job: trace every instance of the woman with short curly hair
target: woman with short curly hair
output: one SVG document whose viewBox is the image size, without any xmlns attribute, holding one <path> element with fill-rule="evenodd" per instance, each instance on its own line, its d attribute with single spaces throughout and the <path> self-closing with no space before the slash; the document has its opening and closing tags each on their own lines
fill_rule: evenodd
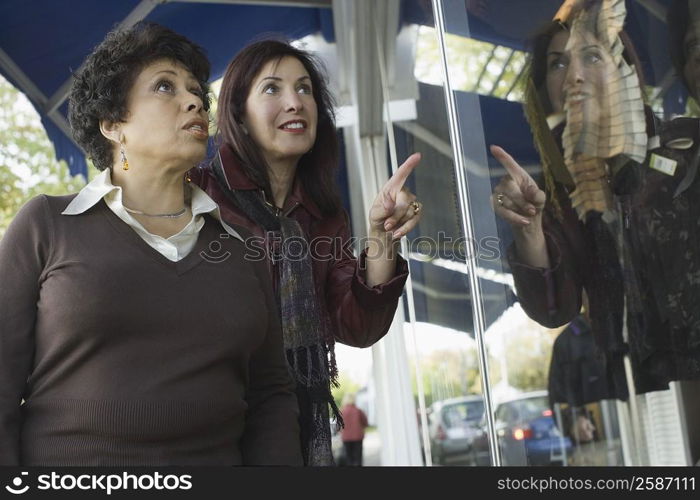
<svg viewBox="0 0 700 500">
<path fill-rule="evenodd" d="M 98 170 L 112 167 L 113 161 L 113 143 L 100 132 L 99 121 L 123 122 L 128 116 L 128 93 L 142 69 L 150 63 L 159 59 L 168 59 L 186 68 L 191 74 L 199 88 L 205 112 L 209 110 L 209 86 L 207 82 L 210 71 L 210 65 L 202 49 L 183 37 L 162 26 L 152 24 L 146 29 L 135 29 L 127 33 L 116 31 L 109 33 L 98 51 L 89 58 L 76 76 L 69 99 L 69 118 L 74 138 L 85 150 Z"/>
<path fill-rule="evenodd" d="M 70 120 L 75 138 L 102 172 L 76 195 L 35 197 L 18 214 L 0 244 L 0 319 L 0 465 L 293 465 L 301 463 L 297 403 L 284 355 L 277 309 L 264 265 L 244 260 L 243 230 L 222 223 L 216 203 L 200 189 L 187 183 L 185 172 L 204 158 L 208 139 L 208 62 L 201 48 L 165 27 L 144 23 L 127 30 L 111 32 L 76 74 L 70 98 Z"/>
</svg>

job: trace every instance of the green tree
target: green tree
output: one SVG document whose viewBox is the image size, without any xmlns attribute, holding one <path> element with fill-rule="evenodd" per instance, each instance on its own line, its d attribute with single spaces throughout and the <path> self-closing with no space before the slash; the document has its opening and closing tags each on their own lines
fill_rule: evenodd
<svg viewBox="0 0 700 500">
<path fill-rule="evenodd" d="M 444 349 L 434 351 L 420 359 L 421 376 L 426 406 L 440 400 L 477 393 L 481 392 L 478 375 L 479 371 L 476 349 L 460 350 L 450 350 Z M 414 396 L 418 395 L 415 361 L 411 362 L 412 385 Z"/>
<path fill-rule="evenodd" d="M 509 385 L 522 391 L 546 389 L 548 385 L 548 374 L 554 340 L 561 328 L 551 330 L 543 327 L 528 319 L 524 319 L 524 323 L 514 326 L 507 334 L 505 354 L 505 361 Z M 492 384 L 500 382 L 503 376 L 500 360 L 489 353 L 490 376 Z"/>
<path fill-rule="evenodd" d="M 454 89 L 494 96 L 499 98 L 522 101 L 522 87 L 517 84 L 525 67 L 527 56 L 525 52 L 515 50 L 470 38 L 448 33 L 445 38 L 451 82 Z M 436 33 L 433 28 L 421 27 L 418 37 L 415 76 L 420 81 L 437 85 L 442 85 L 441 57 Z"/>
<path fill-rule="evenodd" d="M 82 176 L 72 177 L 65 162 L 56 160 L 53 146 L 41 124 L 39 116 L 24 95 L 7 82 L 4 78 L 0 77 L 0 238 L 22 205 L 35 196 L 42 193 L 56 195 L 76 192 L 84 186 L 85 180 Z"/>
</svg>

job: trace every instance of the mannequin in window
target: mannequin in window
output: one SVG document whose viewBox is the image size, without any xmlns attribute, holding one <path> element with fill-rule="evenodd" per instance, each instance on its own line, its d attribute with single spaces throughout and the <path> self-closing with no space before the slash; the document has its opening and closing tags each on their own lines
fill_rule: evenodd
<svg viewBox="0 0 700 500">
<path fill-rule="evenodd" d="M 621 28 L 624 20 L 624 3 L 618 0 L 567 1 L 556 20 L 535 40 L 525 107 L 543 163 L 545 186 L 544 190 L 503 150 L 493 146 L 492 152 L 510 172 L 494 190 L 493 202 L 496 213 L 512 224 L 516 242 L 508 255 L 521 304 L 529 316 L 545 326 L 556 327 L 571 321 L 580 310 L 582 291 L 588 292 L 593 335 L 599 348 L 605 355 L 605 369 L 613 375 L 618 398 L 627 398 L 622 358 L 629 351 L 637 393 L 666 389 L 670 380 L 700 378 L 700 250 L 700 235 L 698 231 L 700 184 L 688 177 L 689 152 L 680 148 L 686 143 L 675 120 L 667 124 L 654 117 L 642 99 L 643 78 L 632 46 Z M 614 84 L 606 99 L 596 95 L 602 76 Z M 640 164 L 640 126 L 649 146 Z M 613 74 L 585 68 L 600 65 L 618 70 Z M 598 54 L 590 53 L 597 39 Z M 624 110 L 616 115 L 607 110 Z"/>
</svg>

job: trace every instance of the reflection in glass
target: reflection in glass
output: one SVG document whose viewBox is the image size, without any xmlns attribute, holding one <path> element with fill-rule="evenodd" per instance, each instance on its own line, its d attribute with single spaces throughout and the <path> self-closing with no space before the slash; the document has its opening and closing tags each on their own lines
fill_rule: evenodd
<svg viewBox="0 0 700 500">
<path fill-rule="evenodd" d="M 430 435 L 432 460 L 434 464 L 444 465 L 449 464 L 454 465 L 460 463 L 460 459 L 466 463 L 473 462 L 472 454 L 475 439 L 479 431 L 478 426 L 484 415 L 484 405 L 483 398 L 477 395 L 446 399 L 433 403 L 429 409 Z"/>
<path fill-rule="evenodd" d="M 648 437 L 659 429 L 653 413 L 674 404 L 685 390 L 671 381 L 700 378 L 700 306 L 700 268 L 698 231 L 700 183 L 696 181 L 700 126 L 695 118 L 665 120 L 685 97 L 674 101 L 663 32 L 659 28 L 659 13 L 638 2 L 615 0 L 568 1 L 559 13 L 551 2 L 530 2 L 526 17 L 522 1 L 493 0 L 464 15 L 464 1 L 439 0 L 447 13 L 447 62 L 458 114 L 459 137 L 468 184 L 465 192 L 455 189 L 455 180 L 433 171 L 429 191 L 444 193 L 439 203 L 449 204 L 457 194 L 452 233 L 460 234 L 460 216 L 470 218 L 478 238 L 498 234 L 503 267 L 496 272 L 506 294 L 487 286 L 481 304 L 488 316 L 484 337 L 488 353 L 498 446 L 505 464 L 614 465 L 670 461 L 651 450 L 664 440 L 651 442 Z M 669 21 L 672 57 L 691 97 L 697 95 L 700 60 L 693 12 L 700 9 L 700 0 L 670 2 L 669 20 L 680 4 L 685 12 Z M 469 391 L 437 363 L 428 381 L 437 400 L 443 402 Z M 444 141 L 437 149 L 446 161 L 449 151 L 448 119 L 437 104 L 430 107 L 431 118 L 417 123 Z M 470 436 L 471 450 L 461 463 L 491 463 L 483 419 Z M 529 64 L 522 70 L 523 23 L 513 23 L 513 18 L 532 20 L 556 17 L 531 39 Z M 537 152 L 534 156 L 519 134 L 520 114 L 505 105 L 521 98 Z M 507 408 L 528 397 L 545 405 L 528 419 Z M 492 143 L 508 147 L 490 149 L 495 159 L 484 174 L 478 150 Z M 484 188 L 491 193 L 496 222 L 485 212 Z M 438 86 L 435 71 L 425 64 L 415 68 Z M 448 300 L 434 294 L 429 309 L 440 312 Z M 498 265 L 477 267 L 481 284 Z M 622 25 L 634 32 L 644 67 Z M 543 327 L 539 338 L 536 327 L 522 319 L 525 313 Z M 672 424 L 664 432 L 680 432 L 683 423 Z M 586 293 L 591 301 L 581 316 Z M 676 405 L 674 421 L 683 420 Z M 518 292 L 514 305 L 510 290 Z"/>
<path fill-rule="evenodd" d="M 564 441 L 578 445 L 594 441 L 594 422 L 581 405 L 606 398 L 628 399 L 628 390 L 624 362 L 627 336 L 623 324 L 627 312 L 629 327 L 634 329 L 637 309 L 629 305 L 629 296 L 638 297 L 639 289 L 623 243 L 629 236 L 623 219 L 627 211 L 626 199 L 634 189 L 646 151 L 647 138 L 638 64 L 633 48 L 621 30 L 625 17 L 625 4 L 620 1 L 584 2 L 566 2 L 555 18 L 535 39 L 526 98 L 526 111 L 543 164 L 545 188 L 541 189 L 532 177 L 502 150 L 494 149 L 494 153 L 509 173 L 494 190 L 495 212 L 510 223 L 515 241 L 509 255 L 519 298 L 526 312 L 543 325 L 555 327 L 575 319 L 581 307 L 584 291 L 589 293 L 591 330 L 607 360 L 596 368 L 598 380 L 607 385 L 600 396 L 580 402 L 570 395 L 560 396 L 549 394 L 553 404 L 564 399 L 566 408 L 556 407 L 558 427 Z M 552 368 L 560 367 L 558 359 L 553 359 Z M 559 344 L 569 337 L 565 332 Z"/>
</svg>

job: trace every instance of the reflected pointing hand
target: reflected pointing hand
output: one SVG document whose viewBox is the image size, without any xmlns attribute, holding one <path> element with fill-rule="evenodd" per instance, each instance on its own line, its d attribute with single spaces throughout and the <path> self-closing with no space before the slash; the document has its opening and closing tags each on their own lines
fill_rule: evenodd
<svg viewBox="0 0 700 500">
<path fill-rule="evenodd" d="M 500 146 L 491 145 L 490 150 L 493 155 L 508 172 L 494 189 L 491 199 L 495 213 L 511 224 L 518 227 L 528 226 L 533 222 L 541 220 L 543 210 L 546 200 L 546 194 L 537 185 L 530 175 L 504 150 Z"/>
</svg>

